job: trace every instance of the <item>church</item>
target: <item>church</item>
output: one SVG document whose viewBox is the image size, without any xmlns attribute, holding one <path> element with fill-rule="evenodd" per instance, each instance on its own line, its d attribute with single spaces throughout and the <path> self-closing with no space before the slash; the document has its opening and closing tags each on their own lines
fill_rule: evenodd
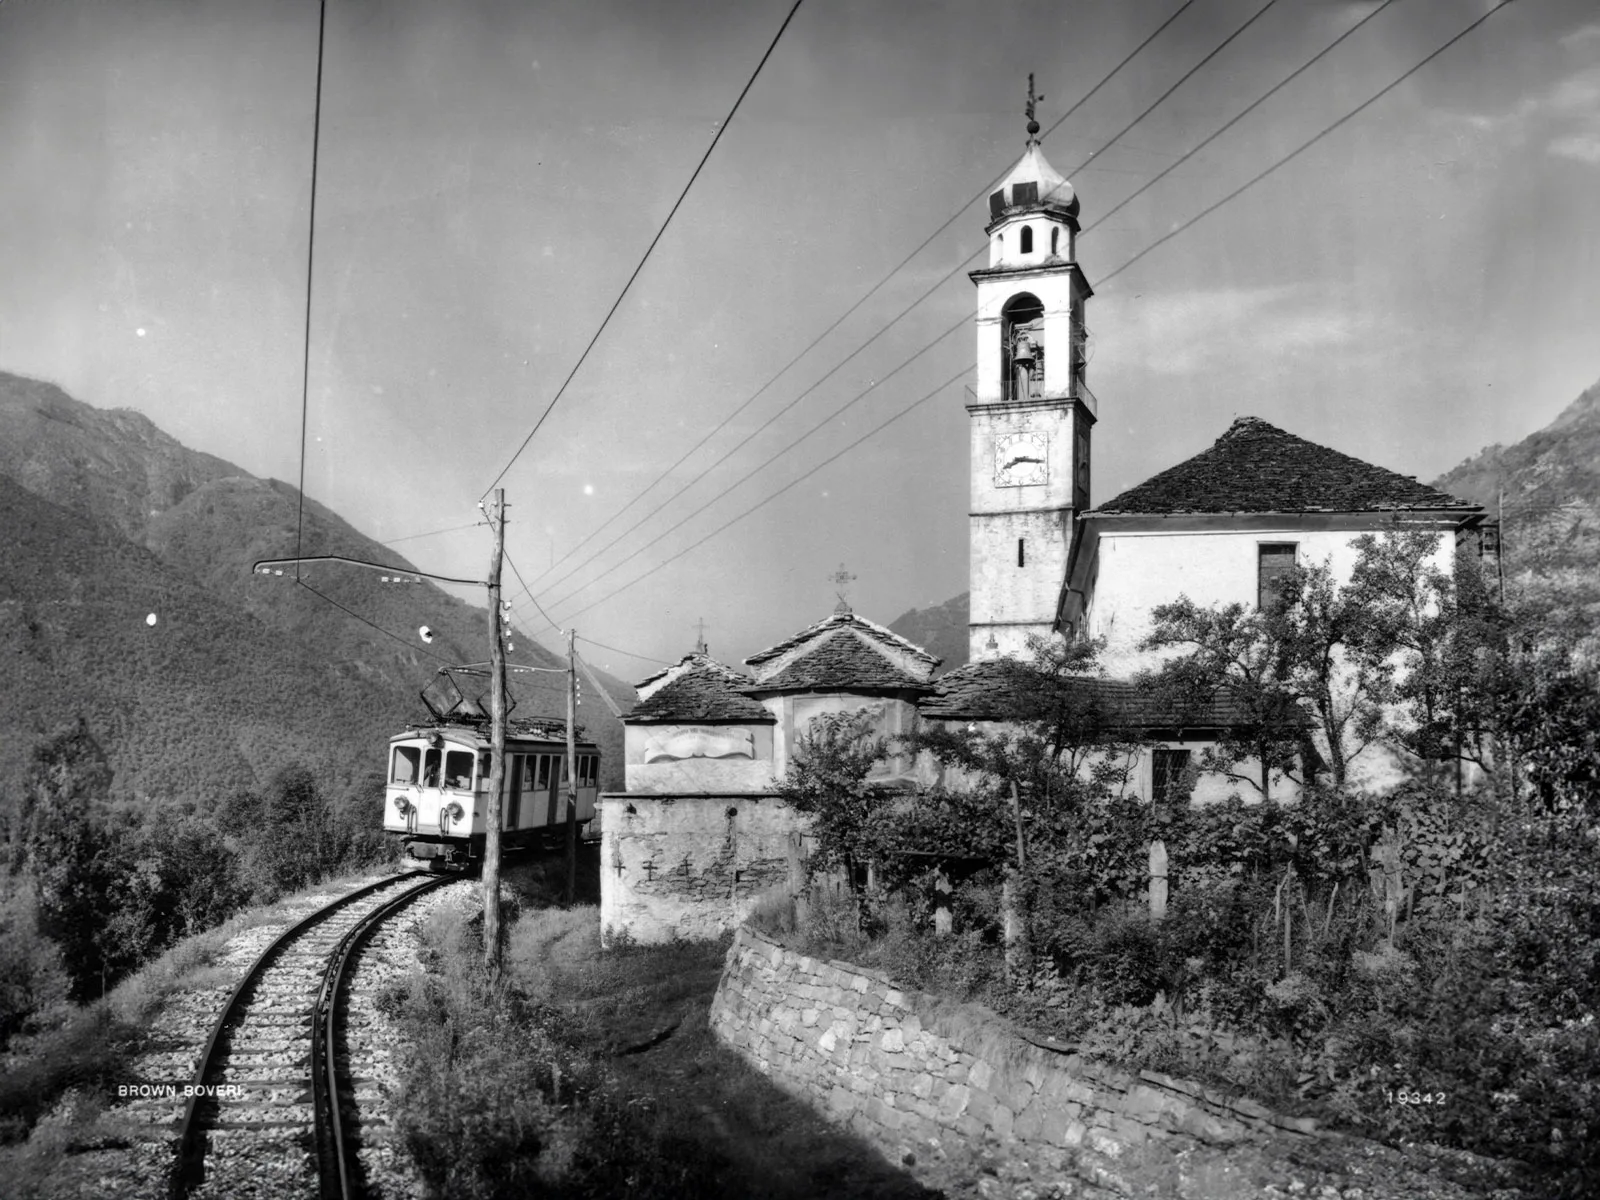
<svg viewBox="0 0 1600 1200">
<path fill-rule="evenodd" d="M 714 660 L 704 647 L 639 684 L 639 704 L 624 718 L 626 791 L 600 800 L 602 927 L 644 941 L 715 935 L 740 921 L 763 892 L 797 882 L 803 869 L 804 821 L 773 794 L 809 721 L 821 713 L 868 709 L 884 735 L 904 734 L 918 721 L 981 723 L 1004 719 L 1007 661 L 1031 659 L 1030 639 L 1090 637 L 1101 641 L 1104 676 L 1084 679 L 1137 744 L 1128 764 L 1129 787 L 1145 799 L 1212 801 L 1239 789 L 1227 778 L 1196 776 L 1189 764 L 1237 720 L 1225 699 L 1180 715 L 1162 711 L 1130 681 L 1160 657 L 1141 648 L 1155 608 L 1185 595 L 1200 605 L 1263 604 L 1287 566 L 1328 562 L 1338 583 L 1350 579 L 1357 536 L 1404 525 L 1436 534 L 1434 564 L 1448 573 L 1459 547 L 1482 547 L 1484 510 L 1394 472 L 1310 442 L 1253 417 L 1239 418 L 1205 451 L 1108 500 L 1091 502 L 1092 448 L 1099 403 L 1088 385 L 1086 308 L 1093 294 L 1076 256 L 1080 204 L 1072 186 L 1044 157 L 1031 111 L 1024 155 L 988 199 L 988 265 L 970 272 L 976 291 L 977 374 L 970 414 L 969 662 L 939 677 L 934 656 L 841 603 L 834 613 L 746 660 L 747 673 Z M 886 783 L 929 782 L 927 766 L 900 757 L 881 763 L 875 777 Z M 1364 777 L 1352 771 L 1352 782 L 1381 788 L 1387 780 L 1380 755 Z M 1298 785 L 1283 778 L 1273 794 L 1292 800 Z"/>
</svg>

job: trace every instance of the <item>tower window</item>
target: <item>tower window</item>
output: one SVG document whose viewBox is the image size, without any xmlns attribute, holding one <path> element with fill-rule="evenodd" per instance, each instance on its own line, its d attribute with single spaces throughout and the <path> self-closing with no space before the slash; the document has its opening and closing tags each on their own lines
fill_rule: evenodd
<svg viewBox="0 0 1600 1200">
<path fill-rule="evenodd" d="M 1050 252 L 1052 256 L 1058 255 L 1059 249 L 1059 240 L 1060 228 L 1052 228 L 1050 242 Z"/>
<path fill-rule="evenodd" d="M 1025 566 L 1025 540 L 1019 538 L 1017 544 L 1017 565 L 1020 568 Z"/>
<path fill-rule="evenodd" d="M 1016 206 L 1038 204 L 1038 181 L 1028 181 L 1012 184 L 1012 204 Z"/>
<path fill-rule="evenodd" d="M 989 198 L 989 204 L 991 217 L 998 217 L 1005 207 L 1005 192 L 1003 188 L 992 193 Z"/>
<path fill-rule="evenodd" d="M 1020 236 L 1020 252 L 1025 254 L 1033 251 L 1033 232 L 1030 226 L 1024 226 L 1021 231 Z"/>
</svg>

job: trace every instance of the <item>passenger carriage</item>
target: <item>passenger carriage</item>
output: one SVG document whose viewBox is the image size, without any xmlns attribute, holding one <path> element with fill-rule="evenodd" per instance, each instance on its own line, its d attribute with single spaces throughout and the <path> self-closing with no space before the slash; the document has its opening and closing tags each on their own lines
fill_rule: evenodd
<svg viewBox="0 0 1600 1200">
<path fill-rule="evenodd" d="M 411 727 L 390 740 L 385 801 L 385 831 L 402 837 L 405 854 L 416 859 L 457 864 L 482 861 L 485 843 L 492 758 L 487 722 L 445 720 Z M 566 822 L 565 729 L 559 722 L 536 723 L 516 722 L 505 738 L 506 769 L 501 794 L 501 844 L 504 849 L 529 846 L 560 837 Z M 598 789 L 599 749 L 592 742 L 576 742 L 577 822 L 581 828 L 594 817 Z"/>
</svg>

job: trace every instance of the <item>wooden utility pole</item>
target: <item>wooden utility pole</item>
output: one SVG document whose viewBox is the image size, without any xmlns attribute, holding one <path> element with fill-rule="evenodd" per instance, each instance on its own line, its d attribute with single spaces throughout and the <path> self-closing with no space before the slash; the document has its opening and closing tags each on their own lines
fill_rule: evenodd
<svg viewBox="0 0 1600 1200">
<path fill-rule="evenodd" d="M 506 667 L 502 624 L 501 577 L 504 548 L 505 507 L 504 488 L 494 491 L 494 509 L 490 515 L 493 532 L 493 551 L 489 567 L 488 584 L 491 641 L 490 654 L 491 678 L 491 764 L 485 818 L 486 837 L 482 873 L 484 908 L 484 963 L 491 976 L 498 976 L 501 967 L 500 876 L 502 793 L 505 777 L 506 695 Z"/>
<path fill-rule="evenodd" d="M 566 905 L 574 904 L 576 896 L 577 825 L 576 764 L 576 689 L 577 685 L 575 643 L 575 631 L 571 629 L 567 630 L 568 665 L 566 744 L 566 871 L 564 895 Z"/>
</svg>

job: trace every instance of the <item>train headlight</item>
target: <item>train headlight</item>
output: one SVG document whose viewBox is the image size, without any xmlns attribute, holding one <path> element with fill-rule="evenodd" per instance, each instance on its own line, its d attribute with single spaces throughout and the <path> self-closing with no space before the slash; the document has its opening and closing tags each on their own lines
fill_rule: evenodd
<svg viewBox="0 0 1600 1200">
<path fill-rule="evenodd" d="M 450 804 L 441 809 L 441 814 L 445 817 L 452 821 L 460 820 L 464 814 L 464 810 L 462 806 L 459 802 L 451 802 Z"/>
<path fill-rule="evenodd" d="M 401 817 L 409 816 L 412 810 L 412 806 L 409 800 L 404 796 L 396 796 L 394 799 L 394 807 Z"/>
</svg>

